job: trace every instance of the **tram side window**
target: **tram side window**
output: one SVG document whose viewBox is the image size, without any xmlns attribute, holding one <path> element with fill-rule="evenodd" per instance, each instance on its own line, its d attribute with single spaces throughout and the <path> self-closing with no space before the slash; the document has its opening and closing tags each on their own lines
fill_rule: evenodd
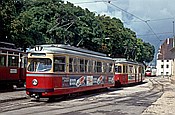
<svg viewBox="0 0 175 115">
<path fill-rule="evenodd" d="M 128 66 L 126 64 L 126 73 L 128 73 Z"/>
<path fill-rule="evenodd" d="M 84 59 L 80 59 L 80 72 L 84 72 L 85 70 L 85 64 Z"/>
<path fill-rule="evenodd" d="M 85 60 L 85 72 L 88 72 L 89 61 L 87 60 Z"/>
<path fill-rule="evenodd" d="M 113 64 L 111 62 L 109 65 L 109 72 L 112 73 L 113 71 Z"/>
<path fill-rule="evenodd" d="M 103 71 L 105 73 L 107 68 L 107 64 L 105 63 L 103 63 L 102 73 Z"/>
<path fill-rule="evenodd" d="M 69 72 L 73 72 L 74 70 L 73 65 L 73 61 L 74 59 L 73 58 L 69 58 Z"/>
<path fill-rule="evenodd" d="M 109 63 L 107 63 L 106 66 L 106 71 L 108 74 L 109 70 Z"/>
<path fill-rule="evenodd" d="M 93 61 L 93 68 L 92 72 L 97 72 L 97 62 L 95 61 Z"/>
<path fill-rule="evenodd" d="M 6 66 L 6 56 L 2 55 L 0 55 L 0 66 Z"/>
<path fill-rule="evenodd" d="M 93 61 L 91 60 L 89 60 L 88 72 L 93 72 Z"/>
<path fill-rule="evenodd" d="M 74 60 L 74 72 L 79 72 L 80 68 L 80 59 L 76 58 Z"/>
<path fill-rule="evenodd" d="M 97 72 L 102 72 L 102 63 L 101 62 L 97 62 Z"/>
<path fill-rule="evenodd" d="M 133 66 L 129 66 L 129 73 L 134 73 L 133 70 Z"/>
<path fill-rule="evenodd" d="M 8 56 L 8 66 L 16 66 L 17 67 L 19 63 L 19 57 L 15 56 Z"/>
<path fill-rule="evenodd" d="M 55 57 L 54 60 L 54 72 L 65 72 L 65 57 Z"/>
<path fill-rule="evenodd" d="M 138 72 L 138 67 L 136 65 L 134 73 L 137 74 Z"/>
<path fill-rule="evenodd" d="M 123 73 L 126 73 L 126 67 L 127 66 L 123 65 Z"/>
<path fill-rule="evenodd" d="M 115 71 L 115 72 L 120 73 L 122 73 L 122 67 L 120 66 L 116 66 Z"/>
<path fill-rule="evenodd" d="M 137 73 L 142 73 L 142 69 L 140 65 L 139 67 L 139 72 Z"/>
</svg>

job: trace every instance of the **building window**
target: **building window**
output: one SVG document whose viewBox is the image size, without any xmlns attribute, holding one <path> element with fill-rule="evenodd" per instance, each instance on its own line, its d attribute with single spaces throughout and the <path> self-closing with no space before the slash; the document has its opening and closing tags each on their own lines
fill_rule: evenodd
<svg viewBox="0 0 175 115">
<path fill-rule="evenodd" d="M 169 60 L 166 61 L 169 62 Z"/>
<path fill-rule="evenodd" d="M 170 72 L 166 72 L 166 75 L 170 74 L 168 73 Z"/>
<path fill-rule="evenodd" d="M 169 68 L 169 65 L 166 65 L 166 68 Z"/>
<path fill-rule="evenodd" d="M 163 72 L 161 72 L 161 75 L 163 75 Z"/>
<path fill-rule="evenodd" d="M 162 60 L 161 60 L 162 62 L 164 61 Z"/>
<path fill-rule="evenodd" d="M 161 68 L 165 67 L 163 66 L 165 65 L 161 65 Z"/>
</svg>

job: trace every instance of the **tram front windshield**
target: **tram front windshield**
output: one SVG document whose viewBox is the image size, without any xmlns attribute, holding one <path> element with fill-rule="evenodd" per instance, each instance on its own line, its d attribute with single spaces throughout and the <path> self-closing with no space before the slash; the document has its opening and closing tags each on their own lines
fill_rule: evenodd
<svg viewBox="0 0 175 115">
<path fill-rule="evenodd" d="M 50 71 L 52 67 L 52 63 L 51 59 L 47 58 L 40 58 L 38 59 L 29 59 L 29 62 L 28 71 L 37 72 L 41 72 Z"/>
</svg>

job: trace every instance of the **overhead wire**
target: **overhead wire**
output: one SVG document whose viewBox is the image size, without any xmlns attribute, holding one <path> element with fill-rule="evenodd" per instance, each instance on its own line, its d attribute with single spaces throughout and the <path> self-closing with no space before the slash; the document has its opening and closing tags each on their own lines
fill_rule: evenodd
<svg viewBox="0 0 175 115">
<path fill-rule="evenodd" d="M 165 32 L 161 33 L 156 33 L 157 35 L 160 34 L 172 34 L 174 32 Z M 144 36 L 153 35 L 155 34 L 145 34 L 141 35 L 136 35 L 139 36 Z"/>
<path fill-rule="evenodd" d="M 161 40 L 154 31 L 148 22 L 153 21 L 158 21 L 162 20 L 175 19 L 173 18 L 165 18 L 161 19 L 149 20 L 145 20 L 127 11 L 123 9 L 112 3 L 110 2 L 114 1 L 118 1 L 116 0 L 111 0 L 113 1 L 109 0 L 98 0 L 94 1 L 88 2 L 83 2 L 73 3 L 76 4 L 80 4 L 89 3 L 93 3 L 102 2 L 108 5 L 109 4 L 115 7 L 123 12 L 124 12 L 131 15 L 132 16 L 140 20 L 140 21 L 145 23 L 152 32 L 154 36 L 155 35 L 158 40 L 161 41 Z M 136 22 L 138 21 L 134 21 L 132 22 Z"/>
<path fill-rule="evenodd" d="M 145 23 L 146 23 L 146 24 L 149 28 L 159 41 L 156 45 L 157 48 L 158 46 L 162 41 L 153 30 L 151 26 L 149 25 L 148 21 L 151 21 L 149 20 L 144 20 L 141 18 L 129 12 L 128 12 L 125 10 L 119 7 L 114 4 L 111 3 L 111 1 L 108 1 L 108 3 L 117 8 L 126 13 L 131 14 L 129 15 L 133 16 L 138 19 Z M 154 58 L 156 58 L 155 55 Z"/>
<path fill-rule="evenodd" d="M 157 35 L 153 30 L 151 26 L 149 25 L 147 21 L 145 21 L 145 22 L 150 29 L 156 37 L 160 40 L 160 39 Z"/>
<path fill-rule="evenodd" d="M 112 3 L 111 2 L 111 1 L 106 2 L 113 6 L 117 8 L 126 13 L 131 14 L 129 15 L 133 16 L 138 19 L 145 23 L 146 23 L 146 24 L 156 37 L 160 42 L 160 39 L 157 35 L 153 30 L 151 26 L 149 25 L 148 20 L 144 20 L 141 18 L 123 9 Z"/>
<path fill-rule="evenodd" d="M 170 20 L 175 19 L 173 17 L 171 18 L 166 18 L 156 19 L 150 20 L 150 19 L 146 21 L 152 22 L 150 21 L 159 21 Z M 130 22 L 143 22 L 141 21 L 128 21 Z M 127 23 L 127 21 L 125 22 L 122 23 Z"/>
<path fill-rule="evenodd" d="M 161 19 L 149 20 L 145 20 L 127 11 L 123 9 L 112 3 L 111 4 L 111 0 L 106 0 L 108 1 L 103 0 L 102 1 L 98 1 L 88 2 L 84 2 L 74 3 L 76 4 L 89 3 L 100 2 L 104 2 L 106 5 L 106 2 L 111 5 L 126 13 L 129 14 L 134 17 L 140 20 L 142 21 L 140 22 L 144 22 L 149 28 L 159 41 L 156 46 L 157 48 L 158 46 L 162 41 L 153 30 L 151 26 L 149 25 L 148 21 L 157 21 L 162 20 L 175 19 L 173 18 L 167 18 Z M 116 0 L 112 0 L 114 1 Z M 174 32 L 173 33 L 174 35 Z"/>
<path fill-rule="evenodd" d="M 73 4 L 81 4 L 90 3 L 94 3 L 97 2 L 95 3 L 100 2 L 104 2 L 102 1 L 94 1 L 90 2 L 78 2 Z"/>
<path fill-rule="evenodd" d="M 79 4 L 92 3 L 104 2 L 108 2 L 108 0 L 94 0 L 96 1 L 87 2 L 89 1 L 82 2 L 72 3 L 75 4 Z M 118 0 L 114 0 L 112 1 L 116 1 Z"/>
</svg>

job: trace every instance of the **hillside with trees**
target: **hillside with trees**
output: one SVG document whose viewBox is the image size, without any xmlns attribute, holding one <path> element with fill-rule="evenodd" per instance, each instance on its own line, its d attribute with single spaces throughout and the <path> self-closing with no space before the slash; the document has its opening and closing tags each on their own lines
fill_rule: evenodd
<svg viewBox="0 0 175 115">
<path fill-rule="evenodd" d="M 67 44 L 87 49 L 104 53 L 111 57 L 125 57 L 128 59 L 132 59 L 141 62 L 151 62 L 154 56 L 155 50 L 154 46 L 149 43 L 144 42 L 141 38 L 137 38 L 135 32 L 128 28 L 125 28 L 123 24 L 120 19 L 116 18 L 112 18 L 108 16 L 102 15 L 97 15 L 93 12 L 91 12 L 87 9 L 83 9 L 80 7 L 68 2 L 66 3 L 60 0 L 1 0 L 0 7 L 0 41 L 15 43 L 16 46 L 25 49 L 33 46 L 37 44 Z"/>
</svg>

